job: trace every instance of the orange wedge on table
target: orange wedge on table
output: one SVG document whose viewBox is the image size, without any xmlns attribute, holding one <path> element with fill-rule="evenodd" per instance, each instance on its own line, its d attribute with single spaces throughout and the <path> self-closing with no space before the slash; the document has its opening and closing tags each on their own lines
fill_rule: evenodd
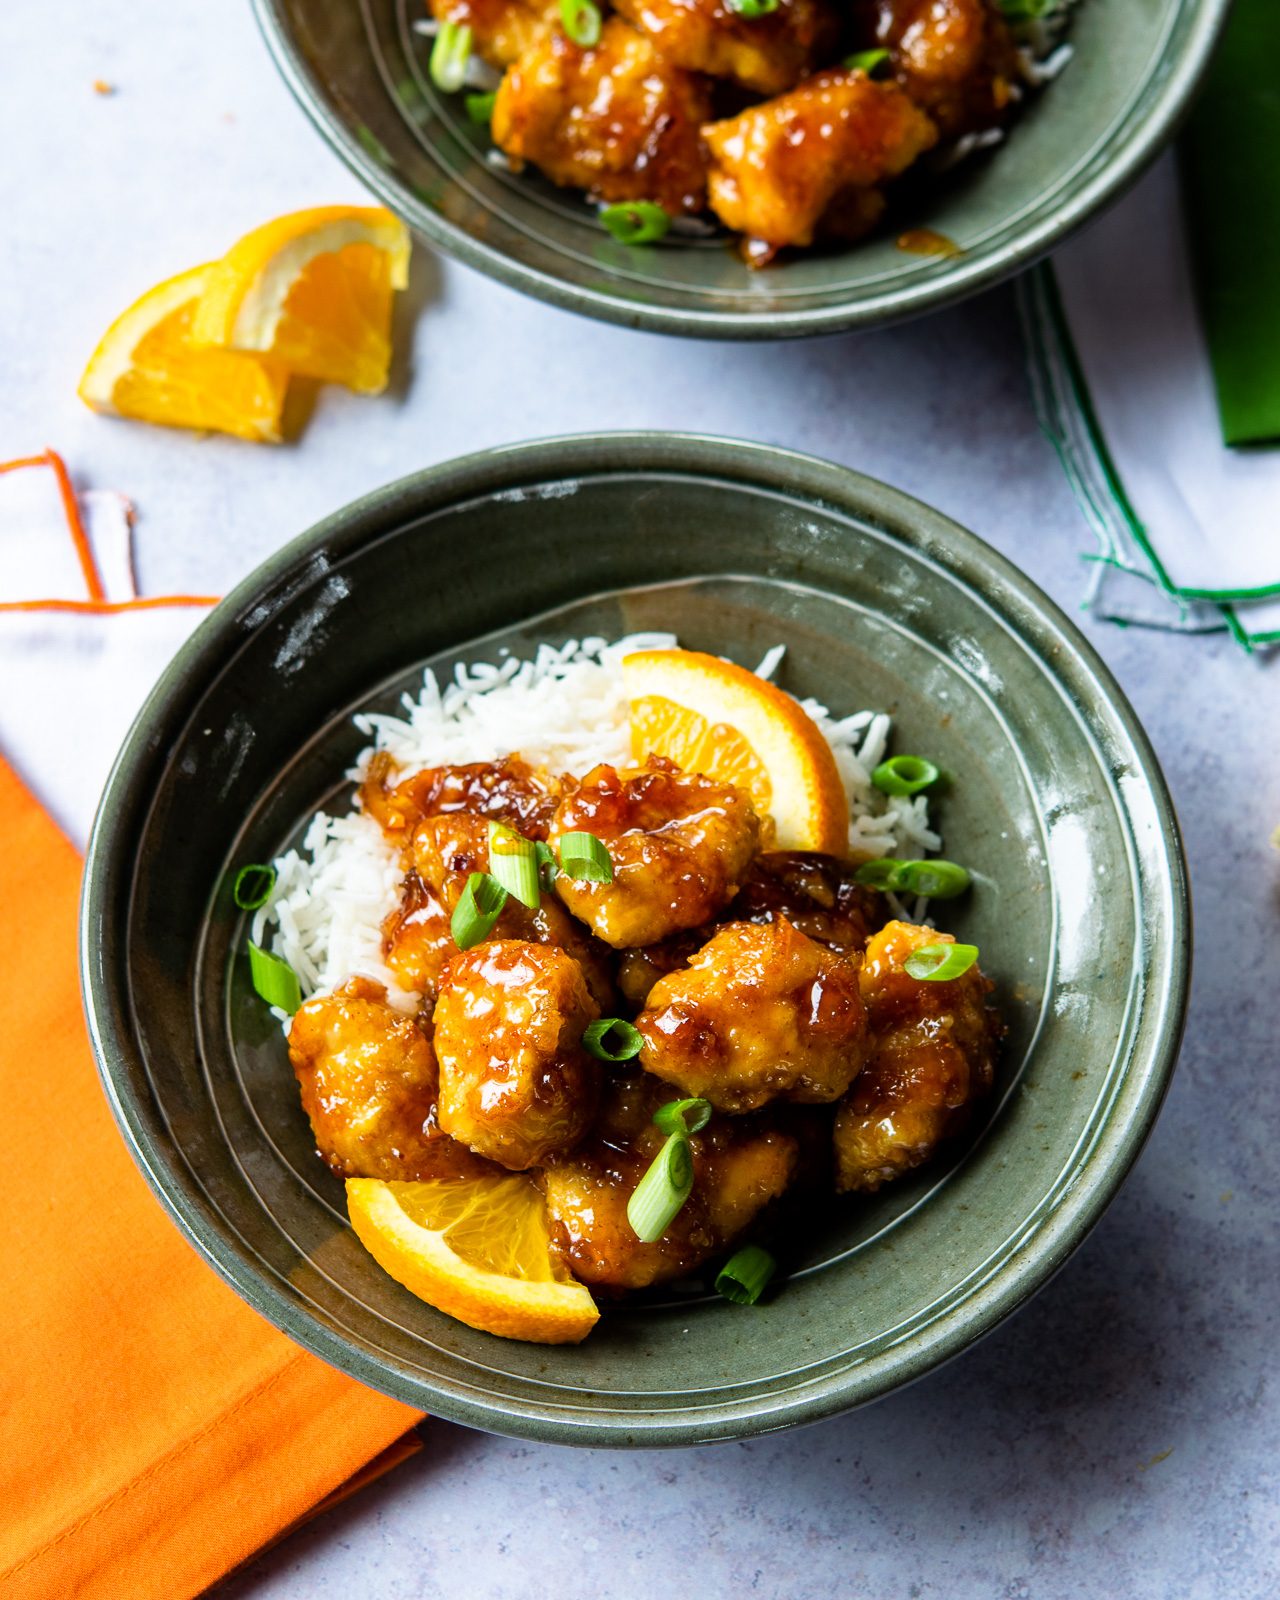
<svg viewBox="0 0 1280 1600">
<path fill-rule="evenodd" d="M 195 342 L 276 357 L 292 372 L 373 394 L 386 387 L 391 355 L 391 321 L 394 292 L 407 286 L 410 245 L 407 228 L 384 208 L 324 207 L 299 212 L 271 221 L 240 239 L 212 269 L 191 329 Z"/>
<path fill-rule="evenodd" d="M 221 431 L 254 441 L 278 442 L 288 379 L 287 368 L 272 359 L 214 348 L 195 348 L 190 340 L 193 317 L 212 268 L 204 265 L 167 280 L 146 293 L 110 326 L 91 358 L 79 385 L 79 396 L 96 411 L 172 426 Z"/>
<path fill-rule="evenodd" d="M 577 1343 L 587 1335 L 600 1316 L 588 1290 L 572 1278 L 551 1250 L 543 1198 L 528 1177 L 512 1175 L 422 1182 L 392 1182 L 357 1178 L 346 1181 L 349 1218 L 358 1237 L 386 1272 L 421 1299 L 469 1326 L 503 1337 L 548 1344 Z"/>
<path fill-rule="evenodd" d="M 639 761 L 651 753 L 663 756 L 685 769 L 745 788 L 761 818 L 773 820 L 773 848 L 847 854 L 850 810 L 832 751 L 816 724 L 792 697 L 750 671 L 711 655 L 685 650 L 640 651 L 623 658 L 622 673 L 630 709 L 630 737 L 633 756 Z"/>
<path fill-rule="evenodd" d="M 223 258 L 168 280 L 147 292 L 112 324 L 94 352 L 79 386 L 80 397 L 95 410 L 164 425 L 221 431 L 255 441 L 279 442 L 288 380 L 295 375 L 341 384 L 361 393 L 374 394 L 386 386 L 391 356 L 391 323 L 394 294 L 407 283 L 410 242 L 405 226 L 382 207 L 325 207 L 290 214 L 258 228 L 233 245 Z"/>
</svg>

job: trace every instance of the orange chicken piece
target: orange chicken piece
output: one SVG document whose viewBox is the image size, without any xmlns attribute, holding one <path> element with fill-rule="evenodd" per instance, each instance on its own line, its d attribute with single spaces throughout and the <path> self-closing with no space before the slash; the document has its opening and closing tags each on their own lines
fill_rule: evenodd
<svg viewBox="0 0 1280 1600">
<path fill-rule="evenodd" d="M 834 1130 L 838 1189 L 870 1192 L 926 1161 L 941 1141 L 962 1128 L 972 1104 L 991 1087 L 1000 1023 L 987 998 L 992 986 L 976 966 L 951 981 L 916 980 L 903 969 L 902 962 L 920 946 L 955 941 L 934 929 L 893 921 L 870 939 L 860 982 L 876 1044 L 870 1060 L 838 1109 Z"/>
<path fill-rule="evenodd" d="M 857 15 L 862 37 L 890 50 L 893 77 L 918 105 L 927 111 L 946 137 L 998 125 L 1011 100 L 1011 85 L 1019 75 L 1017 52 L 1007 24 L 994 0 L 858 0 Z"/>
<path fill-rule="evenodd" d="M 559 0 L 428 0 L 429 8 L 437 20 L 470 26 L 472 30 L 472 48 L 481 58 L 496 67 L 505 67 L 541 40 L 559 19 Z"/>
<path fill-rule="evenodd" d="M 510 157 L 533 163 L 557 185 L 583 188 L 595 201 L 616 202 L 643 200 L 659 203 L 669 214 L 698 212 L 705 205 L 705 168 L 697 131 L 709 112 L 709 90 L 704 81 L 663 59 L 650 40 L 615 16 L 605 23 L 598 45 L 583 49 L 555 29 L 510 66 L 498 91 L 491 126 L 494 143 Z"/>
<path fill-rule="evenodd" d="M 704 126 L 701 132 L 710 152 L 709 193 L 711 207 L 728 227 L 775 250 L 809 244 L 830 212 L 845 233 L 873 224 L 882 205 L 874 186 L 901 173 L 937 140 L 936 126 L 897 85 L 874 82 L 862 72 L 840 68 L 819 73 L 789 93 L 749 108 L 733 118 Z"/>
</svg>

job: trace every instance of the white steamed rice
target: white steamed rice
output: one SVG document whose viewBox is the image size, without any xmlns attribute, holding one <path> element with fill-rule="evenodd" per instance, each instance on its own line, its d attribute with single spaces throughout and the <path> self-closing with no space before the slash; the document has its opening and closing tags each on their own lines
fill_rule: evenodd
<svg viewBox="0 0 1280 1600">
<path fill-rule="evenodd" d="M 531 660 L 502 652 L 497 663 L 460 665 L 444 687 L 428 669 L 418 696 L 403 695 L 402 715 L 362 714 L 353 720 L 370 741 L 347 776 L 359 784 L 375 752 L 387 752 L 403 777 L 430 766 L 497 760 L 516 751 L 532 764 L 581 775 L 598 762 L 629 763 L 628 712 L 620 667 L 622 657 L 635 650 L 676 647 L 673 634 L 633 634 L 613 643 L 592 637 L 539 648 Z M 393 1005 L 413 1011 L 420 997 L 400 989 L 382 959 L 381 924 L 398 902 L 402 873 L 397 853 L 375 820 L 356 810 L 338 817 L 319 812 L 312 818 L 299 848 L 287 851 L 274 862 L 278 878 L 271 899 L 253 918 L 252 939 L 261 945 L 271 933 L 271 946 L 298 974 L 304 995 L 330 991 L 356 975 L 384 984 Z M 869 781 L 886 752 L 892 723 L 886 714 L 865 709 L 837 718 L 815 700 L 801 702 L 832 748 L 850 805 L 849 849 L 878 856 L 918 857 L 941 846 L 929 823 L 926 798 L 884 797 Z M 783 658 L 784 646 L 775 646 L 756 669 L 771 678 Z M 895 913 L 922 920 L 924 901 L 904 909 L 894 902 Z"/>
</svg>

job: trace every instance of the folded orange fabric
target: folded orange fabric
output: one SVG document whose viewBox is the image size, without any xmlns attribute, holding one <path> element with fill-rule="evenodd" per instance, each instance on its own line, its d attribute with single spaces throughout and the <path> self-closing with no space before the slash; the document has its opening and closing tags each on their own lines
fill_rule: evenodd
<svg viewBox="0 0 1280 1600">
<path fill-rule="evenodd" d="M 0 760 L 0 1096 L 6 1127 L 0 1174 L 0 1279 L 4 1300 L 3 1356 L 0 1360 L 0 1593 L 8 1600 L 179 1600 L 198 1593 L 287 1528 L 389 1447 L 419 1419 L 413 1411 L 343 1376 L 286 1339 L 240 1301 L 181 1238 L 132 1164 L 98 1084 L 80 1006 L 75 952 L 80 862 L 74 849 L 5 764 Z"/>
</svg>

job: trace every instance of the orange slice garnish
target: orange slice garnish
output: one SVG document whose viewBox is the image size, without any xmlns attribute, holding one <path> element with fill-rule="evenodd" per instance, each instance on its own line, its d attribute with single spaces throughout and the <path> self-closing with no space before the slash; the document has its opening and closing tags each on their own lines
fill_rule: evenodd
<svg viewBox="0 0 1280 1600">
<path fill-rule="evenodd" d="M 848 852 L 849 806 L 832 751 L 816 724 L 791 696 L 747 670 L 708 654 L 682 650 L 637 651 L 623 659 L 622 672 L 629 704 L 631 751 L 638 762 L 652 753 L 666 757 L 680 767 L 747 790 L 758 815 L 773 822 L 773 848 L 843 854 Z"/>
</svg>

